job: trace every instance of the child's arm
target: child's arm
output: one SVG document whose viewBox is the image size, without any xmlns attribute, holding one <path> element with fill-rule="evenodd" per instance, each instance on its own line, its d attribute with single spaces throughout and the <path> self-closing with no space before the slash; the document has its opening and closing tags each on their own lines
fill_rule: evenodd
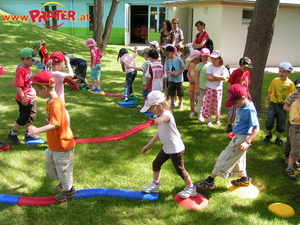
<svg viewBox="0 0 300 225">
<path fill-rule="evenodd" d="M 16 86 L 16 91 L 19 95 L 22 100 L 22 105 L 27 106 L 29 105 L 29 103 L 24 94 L 22 90 L 22 87 L 20 87 Z"/>
<path fill-rule="evenodd" d="M 147 90 L 150 82 L 150 79 L 152 78 L 148 77 L 146 79 L 146 83 L 144 87 L 142 88 L 145 90 Z"/>
<path fill-rule="evenodd" d="M 170 117 L 167 115 L 164 115 L 160 116 L 154 120 L 154 125 L 157 125 L 158 126 L 162 124 L 162 123 L 166 123 L 170 121 Z"/>
<path fill-rule="evenodd" d="M 264 106 L 267 107 L 268 107 L 268 101 L 271 95 L 271 92 L 268 92 L 268 93 L 265 100 Z"/>
<path fill-rule="evenodd" d="M 33 125 L 31 125 L 28 127 L 28 131 L 33 134 L 36 134 L 49 131 L 55 129 L 59 127 L 60 126 L 49 124 L 46 125 L 38 128 Z"/>
<path fill-rule="evenodd" d="M 170 74 L 170 75 L 175 77 L 182 73 L 182 72 L 188 68 L 184 67 L 182 68 L 178 71 L 177 72 L 173 72 L 169 70 L 166 70 L 166 72 Z"/>
<path fill-rule="evenodd" d="M 96 57 L 96 53 L 95 55 L 94 51 L 91 50 L 92 59 L 91 60 L 91 66 L 93 70 L 95 69 Z"/>
<path fill-rule="evenodd" d="M 130 66 L 127 68 L 131 69 L 131 68 L 138 71 L 143 71 L 141 67 L 136 67 Z"/>
<path fill-rule="evenodd" d="M 199 95 L 200 93 L 198 83 L 199 85 L 199 76 L 200 72 L 196 70 L 195 71 L 195 91 L 196 95 Z"/>
<path fill-rule="evenodd" d="M 65 57 L 65 60 L 68 71 L 68 74 L 64 76 L 66 77 L 64 78 L 73 78 L 74 76 L 73 70 L 71 64 L 70 63 L 70 59 L 67 57 Z"/>
<path fill-rule="evenodd" d="M 134 52 L 135 57 L 134 55 L 135 58 L 138 54 L 138 50 L 137 52 L 138 49 L 135 45 L 134 50 L 135 54 Z"/>
<path fill-rule="evenodd" d="M 146 154 L 151 146 L 159 139 L 158 134 L 159 133 L 156 133 L 146 146 L 143 147 L 141 151 L 142 154 Z"/>
<path fill-rule="evenodd" d="M 253 129 L 251 134 L 250 135 L 245 141 L 240 144 L 239 149 L 241 151 L 246 151 L 249 147 L 251 144 L 251 143 L 258 134 L 260 130 L 260 128 L 258 124 L 257 126 L 253 126 Z"/>
</svg>

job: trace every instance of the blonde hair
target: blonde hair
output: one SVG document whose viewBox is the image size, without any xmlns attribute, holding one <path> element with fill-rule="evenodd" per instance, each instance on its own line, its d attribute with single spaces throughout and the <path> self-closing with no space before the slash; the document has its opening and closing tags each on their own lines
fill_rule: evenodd
<svg viewBox="0 0 300 225">
<path fill-rule="evenodd" d="M 65 61 L 58 62 L 54 62 L 51 60 L 50 59 L 47 63 L 47 67 L 49 71 L 53 71 L 53 67 L 55 67 L 59 65 Z"/>
<path fill-rule="evenodd" d="M 162 111 L 169 110 L 170 110 L 170 106 L 167 101 L 164 101 L 160 103 L 156 105 L 155 104 L 156 109 L 158 112 L 158 114 L 162 114 L 164 112 Z"/>
</svg>

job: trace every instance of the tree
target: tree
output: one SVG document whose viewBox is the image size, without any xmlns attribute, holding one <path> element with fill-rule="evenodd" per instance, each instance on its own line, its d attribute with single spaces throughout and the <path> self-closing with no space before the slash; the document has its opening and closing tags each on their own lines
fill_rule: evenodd
<svg viewBox="0 0 300 225">
<path fill-rule="evenodd" d="M 255 68 L 251 72 L 251 83 L 249 88 L 254 104 L 259 112 L 261 108 L 261 98 L 263 77 L 266 64 L 272 40 L 274 30 L 275 22 L 280 0 L 256 0 L 255 4 L 252 18 L 249 26 L 244 53 L 244 56 L 248 56 L 252 61 Z"/>
<path fill-rule="evenodd" d="M 103 31 L 104 1 L 105 0 L 94 0 L 93 17 L 93 22 L 94 28 L 93 37 L 98 44 L 103 53 L 106 47 L 110 36 L 114 18 L 115 13 L 119 4 L 120 0 L 112 0 L 112 3 L 109 14 L 106 20 L 104 31 L 103 33 Z"/>
</svg>

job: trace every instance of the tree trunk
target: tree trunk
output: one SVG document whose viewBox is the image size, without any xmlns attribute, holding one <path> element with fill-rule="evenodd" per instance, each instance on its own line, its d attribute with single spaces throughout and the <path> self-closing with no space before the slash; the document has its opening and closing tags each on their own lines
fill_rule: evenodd
<svg viewBox="0 0 300 225">
<path fill-rule="evenodd" d="M 249 24 L 244 56 L 248 56 L 252 61 L 255 68 L 250 71 L 251 75 L 251 83 L 249 89 L 253 101 L 259 113 L 261 106 L 261 98 L 263 77 L 266 64 L 272 40 L 274 30 L 275 22 L 280 0 L 257 0 L 254 7 L 253 16 L 250 25 Z"/>
<path fill-rule="evenodd" d="M 106 21 L 104 33 L 102 37 L 102 42 L 100 44 L 100 48 L 102 52 L 104 51 L 107 45 L 111 32 L 112 26 L 113 26 L 114 16 L 117 9 L 118 5 L 120 1 L 121 0 L 113 0 L 112 3 L 109 14 Z"/>
<path fill-rule="evenodd" d="M 93 36 L 94 40 L 98 43 L 98 45 L 102 43 L 102 33 L 103 20 L 104 4 L 104 0 L 94 0 L 93 15 L 93 25 L 94 29 L 93 32 Z"/>
</svg>

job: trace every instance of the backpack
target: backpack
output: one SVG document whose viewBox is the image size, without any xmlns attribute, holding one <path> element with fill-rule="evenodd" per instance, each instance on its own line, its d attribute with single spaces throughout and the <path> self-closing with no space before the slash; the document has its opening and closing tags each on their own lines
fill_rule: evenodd
<svg viewBox="0 0 300 225">
<path fill-rule="evenodd" d="M 214 48 L 214 44 L 212 39 L 208 39 L 205 45 L 206 45 L 206 48 L 208 48 L 212 54 Z"/>
</svg>

